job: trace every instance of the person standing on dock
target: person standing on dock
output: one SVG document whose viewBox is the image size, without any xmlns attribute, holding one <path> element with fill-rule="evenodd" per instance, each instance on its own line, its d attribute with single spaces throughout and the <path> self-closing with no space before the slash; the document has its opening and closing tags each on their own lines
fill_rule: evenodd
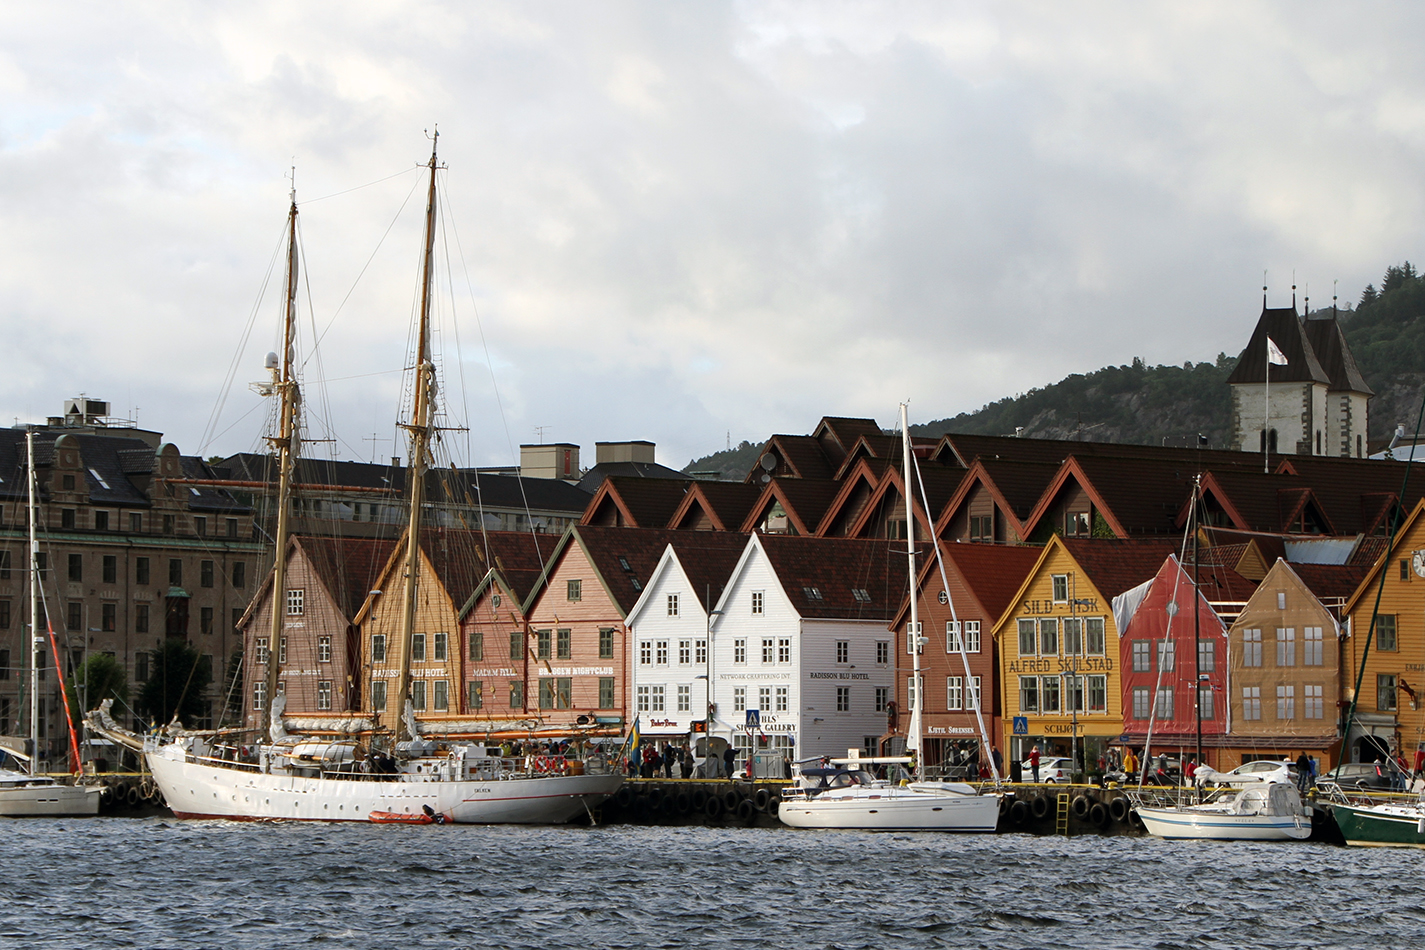
<svg viewBox="0 0 1425 950">
<path fill-rule="evenodd" d="M 1312 773 L 1312 764 L 1304 749 L 1298 757 L 1295 764 L 1298 772 L 1297 778 L 1297 782 L 1300 792 L 1305 793 L 1309 788 L 1311 783 Z"/>
<path fill-rule="evenodd" d="M 1032 780 L 1035 784 L 1039 783 L 1039 768 L 1041 753 L 1038 745 L 1034 745 L 1032 749 L 1029 758 L 1032 775 Z"/>
</svg>

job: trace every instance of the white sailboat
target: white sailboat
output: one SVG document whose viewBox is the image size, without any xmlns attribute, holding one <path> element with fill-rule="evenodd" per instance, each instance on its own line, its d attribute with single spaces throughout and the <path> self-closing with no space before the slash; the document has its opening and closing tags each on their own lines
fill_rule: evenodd
<svg viewBox="0 0 1425 950">
<path fill-rule="evenodd" d="M 0 816 L 15 817 L 94 815 L 98 813 L 103 790 L 101 786 L 69 785 L 34 772 L 37 756 L 30 756 L 7 747 L 5 752 L 13 758 L 26 760 L 29 772 L 0 768 Z M 30 687 L 30 738 L 38 743 L 40 698 L 38 683 L 39 657 L 45 642 L 39 634 L 39 549 L 37 531 L 38 511 L 34 449 L 34 431 L 29 431 L 26 437 L 28 474 L 29 523 L 30 627 L 27 637 Z"/>
<path fill-rule="evenodd" d="M 1169 839 L 1252 840 L 1305 840 L 1312 832 L 1311 814 L 1304 806 L 1297 786 L 1285 763 L 1274 772 L 1235 776 L 1205 768 L 1199 770 L 1199 784 L 1226 783 L 1200 803 L 1183 802 L 1176 798 L 1177 793 L 1140 789 L 1127 794 L 1150 835 Z"/>
<path fill-rule="evenodd" d="M 967 783 L 918 781 L 913 776 L 902 784 L 879 778 L 862 766 L 910 767 L 917 772 L 922 744 L 923 685 L 919 660 L 925 640 L 920 631 L 916 588 L 914 496 L 911 489 L 913 470 L 906 404 L 900 406 L 908 538 L 910 616 L 908 634 L 912 639 L 913 689 L 907 745 L 913 756 L 861 758 L 858 750 L 848 750 L 848 758 L 831 760 L 832 769 L 801 770 L 797 786 L 785 789 L 778 815 L 786 825 L 801 828 L 882 830 L 927 830 L 986 833 L 995 831 L 999 817 L 1000 794 L 984 793 Z"/>
<path fill-rule="evenodd" d="M 547 757 L 503 758 L 481 745 L 436 742 L 422 736 L 408 705 L 390 754 L 368 754 L 356 741 L 315 740 L 286 735 L 282 722 L 283 702 L 277 688 L 280 650 L 268 652 L 265 742 L 245 761 L 235 761 L 209 734 L 180 732 L 169 740 L 143 740 L 146 761 L 171 810 L 179 817 L 248 820 L 391 821 L 425 817 L 460 823 L 560 823 L 588 813 L 618 789 L 623 779 L 599 758 L 561 760 L 553 770 Z M 435 376 L 430 344 L 430 316 L 437 191 L 437 153 L 433 144 L 427 207 L 413 411 L 410 423 L 409 515 L 402 637 L 406 646 L 393 700 L 402 709 L 409 687 L 409 648 L 415 623 L 422 491 L 429 455 Z M 284 352 L 271 389 L 283 397 L 279 435 L 273 439 L 279 462 L 279 504 L 274 591 L 283 591 L 292 465 L 295 461 L 297 387 L 292 371 L 297 276 L 295 193 L 290 207 Z M 122 734 L 101 708 L 92 718 L 106 735 L 117 738 Z M 270 644 L 280 644 L 285 612 L 274 608 Z"/>
</svg>

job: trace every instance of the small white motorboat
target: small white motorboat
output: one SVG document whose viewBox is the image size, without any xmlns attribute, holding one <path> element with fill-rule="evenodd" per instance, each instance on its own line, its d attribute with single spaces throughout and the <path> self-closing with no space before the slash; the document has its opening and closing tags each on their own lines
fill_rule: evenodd
<svg viewBox="0 0 1425 950">
<path fill-rule="evenodd" d="M 989 833 L 995 831 L 999 816 L 1000 795 L 992 793 L 986 795 L 967 783 L 921 781 L 900 783 L 878 778 L 861 765 L 899 765 L 909 762 L 908 758 L 833 759 L 832 767 L 805 769 L 800 772 L 797 785 L 784 790 L 778 815 L 785 824 L 799 828 L 880 830 L 927 830 L 968 833 Z"/>
<path fill-rule="evenodd" d="M 1310 811 L 1304 806 L 1297 787 L 1284 766 L 1279 770 L 1246 776 L 1209 794 L 1205 801 L 1191 804 L 1173 800 L 1169 792 L 1129 791 L 1135 811 L 1150 834 L 1168 839 L 1249 840 L 1303 840 L 1311 836 L 1312 824 Z M 1228 774 L 1205 770 L 1204 784 Z"/>
</svg>

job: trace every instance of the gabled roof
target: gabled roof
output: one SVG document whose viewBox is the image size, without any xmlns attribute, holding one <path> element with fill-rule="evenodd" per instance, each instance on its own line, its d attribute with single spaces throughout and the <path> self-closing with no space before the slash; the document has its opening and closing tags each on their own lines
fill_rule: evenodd
<svg viewBox="0 0 1425 950">
<path fill-rule="evenodd" d="M 1055 537 L 1051 542 L 1061 544 L 1087 576 L 1101 595 L 1110 599 L 1154 577 L 1168 555 L 1175 553 L 1175 542 L 1168 539 L 1080 539 Z"/>
<path fill-rule="evenodd" d="M 772 474 L 778 477 L 832 479 L 836 468 L 827 457 L 820 441 L 813 436 L 778 434 L 772 436 L 764 445 L 756 463 L 743 481 L 750 483 L 760 483 L 764 475 Z M 785 470 L 770 473 L 762 467 L 761 460 L 770 454 L 781 462 L 776 468 Z"/>
<path fill-rule="evenodd" d="M 917 538 L 930 537 L 934 532 L 933 524 L 966 474 L 966 470 L 926 464 L 920 473 L 930 507 L 929 514 L 924 509 L 924 503 L 917 488 L 913 509 L 918 523 Z M 853 537 L 867 537 L 867 527 L 879 508 L 893 498 L 904 501 L 904 486 L 900 466 L 892 463 L 881 479 L 864 508 L 853 522 L 846 535 Z"/>
<path fill-rule="evenodd" d="M 1363 596 L 1373 596 L 1380 581 L 1379 571 L 1388 566 L 1392 566 L 1395 559 L 1395 554 L 1405 550 L 1404 543 L 1417 529 L 1425 512 L 1425 499 L 1416 504 L 1391 540 L 1391 546 L 1387 547 L 1385 538 L 1366 540 L 1379 540 L 1377 548 L 1380 552 L 1369 565 L 1367 574 L 1344 608 L 1345 612 L 1353 611 Z"/>
<path fill-rule="evenodd" d="M 977 485 L 984 487 L 1006 519 L 1006 528 L 1022 539 L 1027 537 L 1024 519 L 1042 494 L 1044 489 L 1059 469 L 1058 463 L 1025 463 L 991 459 L 977 458 L 961 478 L 951 496 L 938 515 L 935 529 L 937 536 L 943 534 L 956 513 L 962 508 Z"/>
<path fill-rule="evenodd" d="M 694 526 L 700 515 L 717 531 L 738 531 L 764 491 L 760 486 L 745 483 L 713 481 L 694 481 L 670 519 L 666 527 L 683 530 Z"/>
<path fill-rule="evenodd" d="M 1319 361 L 1308 339 L 1295 305 L 1290 308 L 1264 308 L 1247 347 L 1241 352 L 1236 366 L 1227 380 L 1228 384 L 1263 382 L 1267 378 L 1268 356 L 1267 341 L 1268 335 L 1287 359 L 1287 365 L 1271 365 L 1270 376 L 1271 382 L 1300 382 L 1329 383 L 1329 377 Z"/>
<path fill-rule="evenodd" d="M 659 528 L 666 526 L 683 501 L 686 494 L 696 483 L 691 480 L 682 480 L 611 476 L 604 481 L 589 503 L 580 522 L 582 524 L 602 524 L 619 523 L 626 527 Z M 608 517 L 611 509 L 616 509 L 620 517 L 616 520 Z"/>
<path fill-rule="evenodd" d="M 811 436 L 818 441 L 827 460 L 835 466 L 850 453 L 857 441 L 863 437 L 881 435 L 881 429 L 873 418 L 834 417 L 828 416 L 821 419 Z"/>
<path fill-rule="evenodd" d="M 395 548 L 397 542 L 388 539 L 344 538 L 322 536 L 293 537 L 294 545 L 302 550 L 313 571 L 318 575 L 330 596 L 348 619 L 355 617 Z M 264 587 L 270 585 L 270 575 Z"/>
<path fill-rule="evenodd" d="M 1039 559 L 1043 549 L 1039 546 L 976 543 L 968 544 L 942 540 L 939 547 L 946 562 L 947 574 L 958 577 L 984 610 L 991 627 L 1002 617 Z M 939 566 L 934 556 L 928 553 L 923 556 L 919 571 L 917 591 L 923 591 L 928 586 L 939 587 Z M 909 609 L 908 599 L 899 609 L 889 627 L 896 628 L 906 619 Z"/>
<path fill-rule="evenodd" d="M 1369 396 L 1375 395 L 1362 376 L 1335 316 L 1308 318 L 1304 325 L 1306 337 L 1329 379 L 1328 390 L 1334 392 L 1354 392 Z"/>
<path fill-rule="evenodd" d="M 635 615 L 650 608 L 648 599 L 656 588 L 661 574 L 675 569 L 676 564 L 690 585 L 693 594 L 705 615 L 722 596 L 728 581 L 748 545 L 749 537 L 744 534 L 729 532 L 692 532 L 682 531 L 666 545 L 654 571 L 643 585 L 641 594 L 626 616 L 627 622 L 634 623 Z"/>
<path fill-rule="evenodd" d="M 760 546 L 791 604 L 803 618 L 888 621 L 895 615 L 907 593 L 907 565 L 903 542 L 841 538 L 800 537 L 777 535 L 755 535 L 755 543 Z M 899 542 L 901 551 L 894 550 Z"/>
<path fill-rule="evenodd" d="M 620 477 L 626 479 L 644 478 L 672 480 L 691 480 L 691 476 L 657 463 L 633 461 L 600 462 L 585 472 L 576 487 L 587 494 L 593 494 L 609 477 Z"/>
<path fill-rule="evenodd" d="M 742 532 L 754 531 L 775 503 L 780 503 L 798 534 L 812 536 L 841 487 L 840 483 L 829 479 L 772 478 L 740 526 Z"/>
<path fill-rule="evenodd" d="M 860 512 L 853 515 L 846 510 L 852 499 L 863 493 L 869 498 L 894 464 L 886 460 L 874 459 L 861 459 L 855 464 L 850 473 L 840 480 L 840 488 L 817 527 L 816 532 L 819 536 L 827 536 L 833 525 L 849 521 L 853 522 Z"/>
<path fill-rule="evenodd" d="M 1305 586 L 1320 600 L 1339 599 L 1344 602 L 1353 596 L 1371 572 L 1367 565 L 1335 565 L 1290 563 L 1280 559 L 1279 564 L 1294 572 Z"/>
</svg>

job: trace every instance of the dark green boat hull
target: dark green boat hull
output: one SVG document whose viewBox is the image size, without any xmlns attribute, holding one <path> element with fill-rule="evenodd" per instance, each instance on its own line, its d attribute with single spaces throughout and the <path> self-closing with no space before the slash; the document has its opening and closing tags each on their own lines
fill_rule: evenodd
<svg viewBox="0 0 1425 950">
<path fill-rule="evenodd" d="M 1375 810 L 1369 807 L 1354 806 L 1332 803 L 1330 806 L 1338 826 L 1347 844 L 1359 846 L 1389 846 L 1425 848 L 1425 834 L 1420 831 L 1421 813 L 1400 815 Z"/>
</svg>

